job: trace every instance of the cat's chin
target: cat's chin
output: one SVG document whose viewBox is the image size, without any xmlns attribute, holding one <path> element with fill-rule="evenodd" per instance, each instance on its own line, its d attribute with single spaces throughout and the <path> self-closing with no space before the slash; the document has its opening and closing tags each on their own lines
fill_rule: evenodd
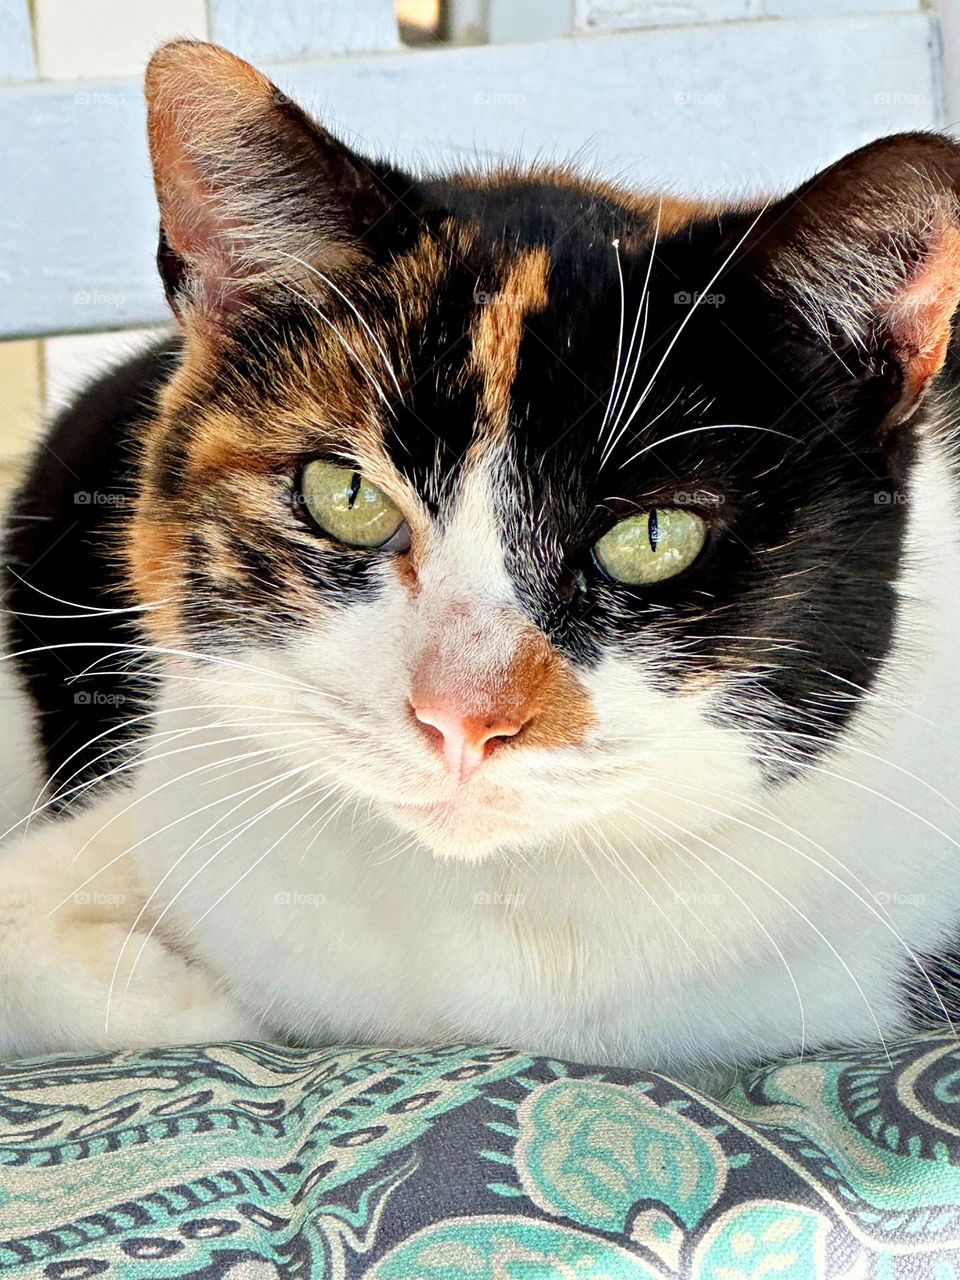
<svg viewBox="0 0 960 1280">
<path fill-rule="evenodd" d="M 475 798 L 455 798 L 418 804 L 392 802 L 385 805 L 394 822 L 404 830 L 414 834 L 437 855 L 444 858 L 478 862 L 502 849 L 528 843 L 533 835 L 518 813 L 512 814 L 507 807 Z"/>
</svg>

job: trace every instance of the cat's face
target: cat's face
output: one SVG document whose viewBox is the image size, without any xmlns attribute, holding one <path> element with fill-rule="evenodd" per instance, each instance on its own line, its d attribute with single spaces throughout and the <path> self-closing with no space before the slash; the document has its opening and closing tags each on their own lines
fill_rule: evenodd
<svg viewBox="0 0 960 1280">
<path fill-rule="evenodd" d="M 883 661 L 893 634 L 915 404 L 941 362 L 956 292 L 942 282 L 958 251 L 941 183 L 931 183 L 931 216 L 889 247 L 896 209 L 874 237 L 862 232 L 857 270 L 842 280 L 846 206 L 862 208 L 871 164 L 854 156 L 823 200 L 815 187 L 768 209 L 718 211 L 626 195 L 554 174 L 424 182 L 361 161 L 316 129 L 247 66 L 208 46 L 176 45 L 157 55 L 148 82 L 153 150 L 163 219 L 160 267 L 186 334 L 183 362 L 144 441 L 144 483 L 127 557 L 156 642 L 205 657 L 185 661 L 210 703 L 250 719 L 281 760 L 342 795 L 363 799 L 441 853 L 467 857 L 567 837 L 599 848 L 618 835 L 685 844 L 831 746 Z M 883 162 L 916 168 L 917 138 Z M 930 164 L 943 164 L 948 146 L 934 140 Z M 873 277 L 863 275 L 866 249 L 878 257 Z"/>
</svg>

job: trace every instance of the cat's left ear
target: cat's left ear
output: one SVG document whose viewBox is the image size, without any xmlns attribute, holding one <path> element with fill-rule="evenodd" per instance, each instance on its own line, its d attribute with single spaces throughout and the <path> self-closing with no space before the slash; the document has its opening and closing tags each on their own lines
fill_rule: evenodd
<svg viewBox="0 0 960 1280">
<path fill-rule="evenodd" d="M 227 327 L 236 312 L 286 283 L 317 286 L 317 271 L 333 278 L 370 257 L 364 233 L 384 217 L 386 196 L 369 165 L 313 122 L 254 67 L 220 47 L 200 42 L 179 41 L 162 46 L 150 61 L 146 77 L 149 139 L 161 219 L 158 262 L 170 305 L 186 326 L 201 324 L 208 331 Z"/>
<path fill-rule="evenodd" d="M 794 305 L 805 323 L 861 378 L 879 378 L 887 381 L 885 428 L 896 426 L 911 416 L 945 359 L 960 295 L 960 148 L 948 138 L 929 133 L 891 136 L 850 155 L 765 211 L 754 230 L 746 254 L 768 288 Z"/>
</svg>

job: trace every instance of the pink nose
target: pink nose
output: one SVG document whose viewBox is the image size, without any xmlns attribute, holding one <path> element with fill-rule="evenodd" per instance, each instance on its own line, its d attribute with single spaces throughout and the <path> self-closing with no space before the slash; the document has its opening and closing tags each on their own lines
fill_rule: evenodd
<svg viewBox="0 0 960 1280">
<path fill-rule="evenodd" d="M 414 716 L 434 737 L 439 736 L 443 757 L 448 770 L 460 781 L 466 780 L 478 769 L 492 749 L 504 739 L 515 736 L 524 726 L 524 721 L 499 717 L 495 714 L 465 714 L 457 710 L 438 706 L 419 706 L 411 703 Z"/>
</svg>

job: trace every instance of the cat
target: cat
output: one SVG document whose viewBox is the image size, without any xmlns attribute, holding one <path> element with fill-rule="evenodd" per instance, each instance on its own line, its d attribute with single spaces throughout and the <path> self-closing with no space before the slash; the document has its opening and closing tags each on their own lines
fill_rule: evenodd
<svg viewBox="0 0 960 1280">
<path fill-rule="evenodd" d="M 960 146 L 938 134 L 894 135 L 863 147 L 781 199 L 729 205 L 634 193 L 572 172 L 539 168 L 420 177 L 362 158 L 321 128 L 247 63 L 210 44 L 177 41 L 158 50 L 147 72 L 149 135 L 160 212 L 159 267 L 178 333 L 90 386 L 49 430 L 7 518 L 6 803 L 0 922 L 0 1052 L 11 1054 L 243 1037 L 404 1044 L 489 1040 L 566 1058 L 698 1074 L 832 1046 L 880 1042 L 953 1017 L 959 928 L 960 523 L 956 450 L 958 363 L 951 330 L 960 292 Z"/>
</svg>

